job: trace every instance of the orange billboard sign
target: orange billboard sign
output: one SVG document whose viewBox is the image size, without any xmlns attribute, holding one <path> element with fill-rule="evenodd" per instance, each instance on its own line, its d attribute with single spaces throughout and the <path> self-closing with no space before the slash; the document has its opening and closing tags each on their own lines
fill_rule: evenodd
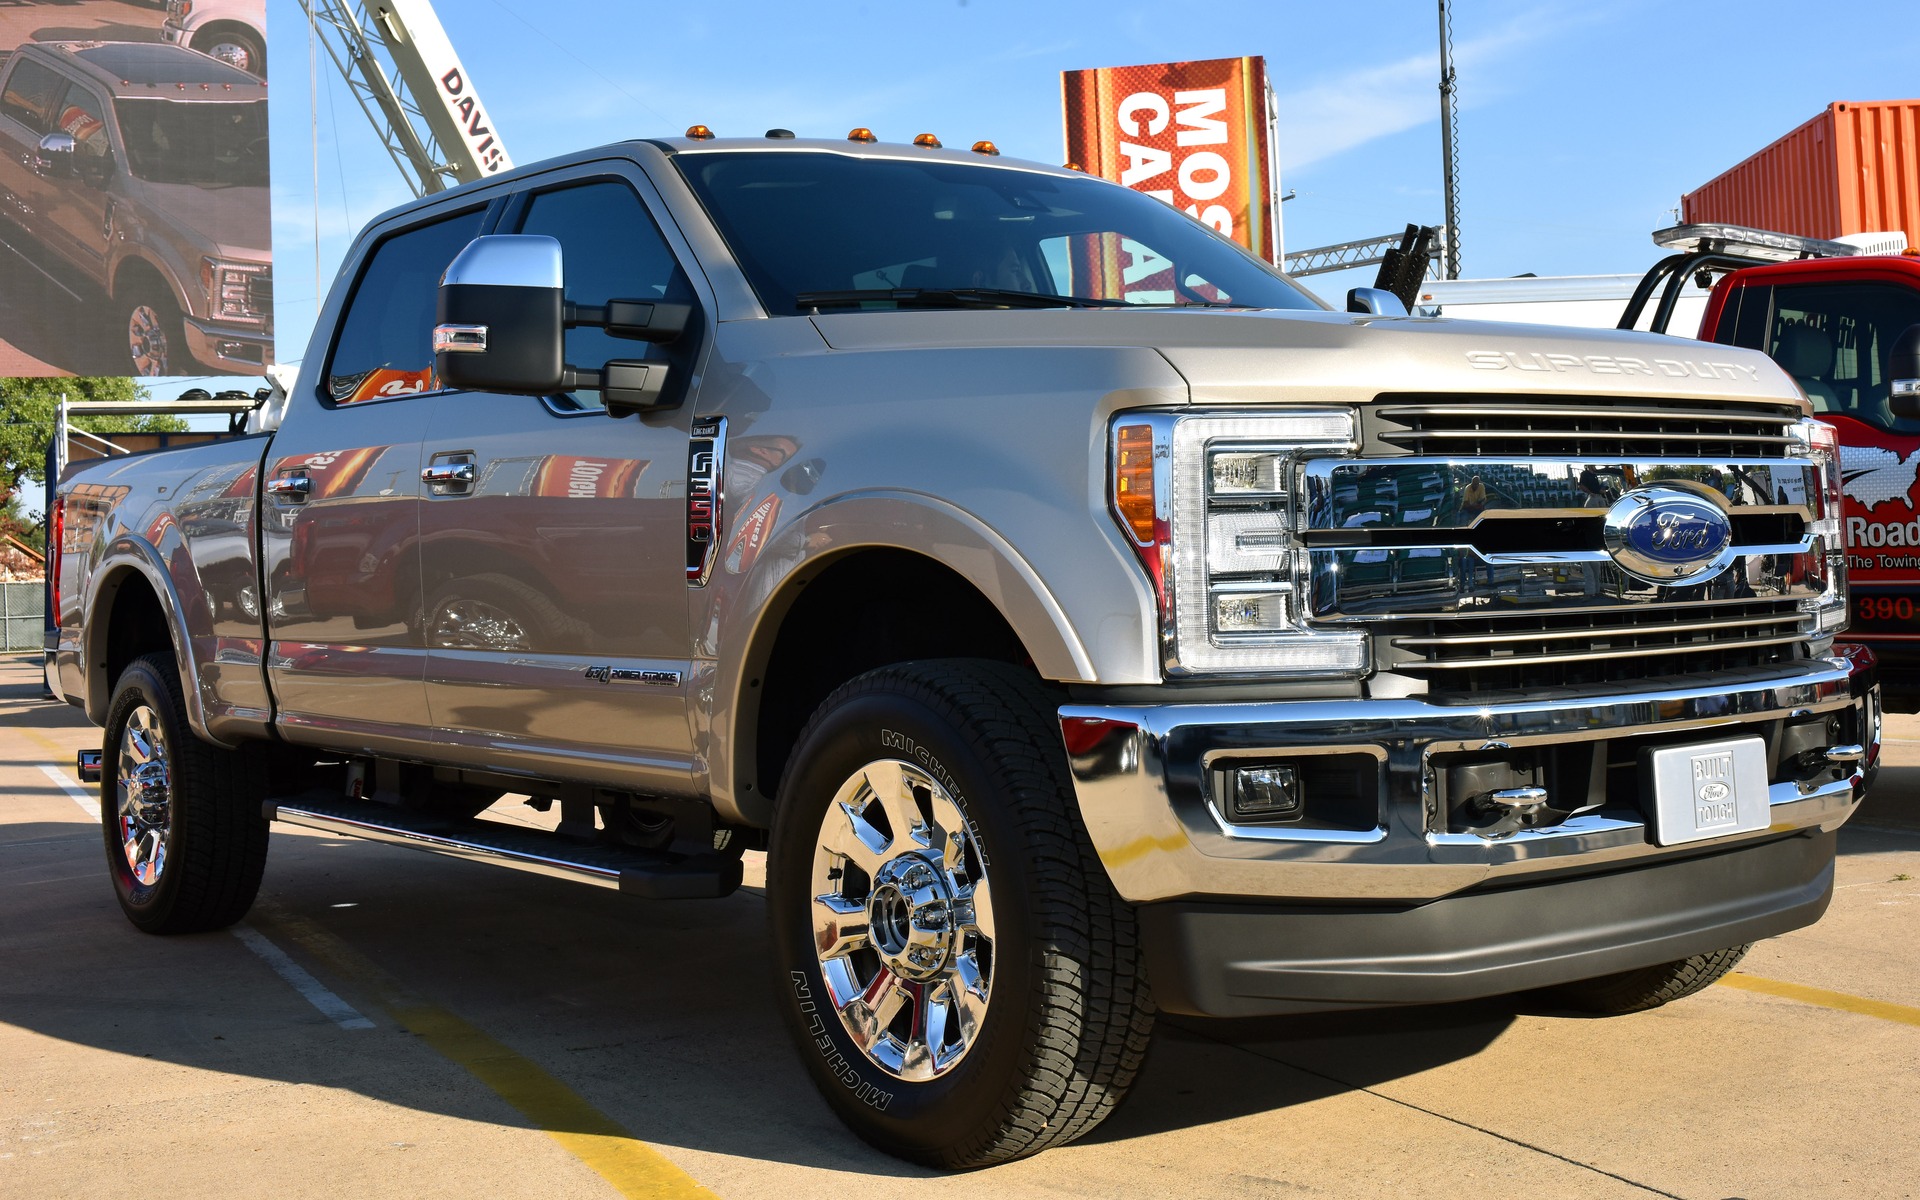
<svg viewBox="0 0 1920 1200">
<path fill-rule="evenodd" d="M 1273 263 L 1278 257 L 1273 191 L 1275 167 L 1271 157 L 1268 87 L 1263 57 L 1243 57 L 1062 72 L 1067 159 L 1092 173 L 1154 196 L 1186 212 Z"/>
</svg>

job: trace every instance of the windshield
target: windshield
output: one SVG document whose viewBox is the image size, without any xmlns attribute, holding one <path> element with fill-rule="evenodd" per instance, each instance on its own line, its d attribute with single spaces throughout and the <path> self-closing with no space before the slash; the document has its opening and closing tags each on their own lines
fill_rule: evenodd
<svg viewBox="0 0 1920 1200">
<path fill-rule="evenodd" d="M 212 188 L 268 185 L 268 170 L 266 102 L 260 101 L 237 103 L 124 99 L 114 102 L 132 174 L 148 182 L 187 184 Z"/>
<path fill-rule="evenodd" d="M 1920 323 L 1920 295 L 1906 286 L 1853 280 L 1828 284 L 1788 284 L 1769 286 L 1759 281 L 1730 290 L 1714 340 L 1764 351 L 1801 385 L 1816 414 L 1847 416 L 1884 431 L 1907 435 L 1920 434 L 1920 420 L 1894 416 L 1890 402 L 1890 358 L 1893 344 L 1908 327 Z"/>
<path fill-rule="evenodd" d="M 1259 308 L 1318 309 L 1319 304 L 1272 268 L 1233 243 L 1156 199 L 1097 179 L 1069 178 L 986 165 L 858 157 L 832 153 L 743 151 L 675 155 L 675 162 L 709 211 L 769 313 L 779 315 L 824 308 L 1003 306 L 1019 302 L 1016 295 L 1069 298 L 1082 303 L 1145 306 L 1224 305 Z"/>
</svg>

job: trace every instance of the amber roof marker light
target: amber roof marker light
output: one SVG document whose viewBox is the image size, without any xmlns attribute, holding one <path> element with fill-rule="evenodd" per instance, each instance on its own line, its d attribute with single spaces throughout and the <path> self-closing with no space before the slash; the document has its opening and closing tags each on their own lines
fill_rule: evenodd
<svg viewBox="0 0 1920 1200">
<path fill-rule="evenodd" d="M 868 127 L 856 127 L 847 134 L 847 140 L 862 143 L 873 143 L 878 141 L 876 136 Z"/>
<path fill-rule="evenodd" d="M 1070 161 L 1063 164 L 1064 169 L 1085 173 L 1085 169 L 1080 163 Z"/>
<path fill-rule="evenodd" d="M 994 142 L 990 140 L 979 140 L 972 145 L 971 150 L 976 153 L 991 156 L 998 156 L 1000 152 Z"/>
<path fill-rule="evenodd" d="M 936 135 L 930 133 L 920 133 L 913 140 L 913 145 L 929 148 L 941 148 L 942 144 Z"/>
<path fill-rule="evenodd" d="M 712 140 L 715 136 L 708 126 L 701 124 L 693 124 L 686 130 L 685 137 L 691 140 Z"/>
</svg>

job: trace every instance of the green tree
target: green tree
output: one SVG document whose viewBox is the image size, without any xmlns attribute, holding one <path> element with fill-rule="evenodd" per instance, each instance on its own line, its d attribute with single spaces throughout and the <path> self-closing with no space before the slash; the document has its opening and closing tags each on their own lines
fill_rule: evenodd
<svg viewBox="0 0 1920 1200">
<path fill-rule="evenodd" d="M 0 499 L 11 497 L 24 477 L 39 478 L 53 434 L 60 396 L 64 393 L 71 401 L 144 401 L 150 398 L 146 389 L 129 378 L 8 378 L 0 378 Z M 185 430 L 186 424 L 175 416 L 76 416 L 74 426 L 105 435 L 120 432 Z"/>
</svg>

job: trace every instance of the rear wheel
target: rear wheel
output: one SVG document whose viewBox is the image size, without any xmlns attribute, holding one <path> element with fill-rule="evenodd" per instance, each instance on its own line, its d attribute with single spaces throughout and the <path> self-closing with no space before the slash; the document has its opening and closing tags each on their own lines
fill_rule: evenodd
<svg viewBox="0 0 1920 1200">
<path fill-rule="evenodd" d="M 261 807 L 268 790 L 268 762 L 264 747 L 219 748 L 196 738 L 188 725 L 176 665 L 168 654 L 151 654 L 130 663 L 117 682 L 106 720 L 102 778 L 102 826 L 110 872 L 122 910 L 136 926 L 151 933 L 183 933 L 223 928 L 244 916 L 258 893 L 270 835 Z"/>
<path fill-rule="evenodd" d="M 1752 946 L 1748 943 L 1667 963 L 1563 985 L 1549 990 L 1548 995 L 1557 1002 L 1578 1010 L 1605 1015 L 1621 1015 L 1653 1009 L 1703 990 L 1731 972 Z"/>
<path fill-rule="evenodd" d="M 870 672 L 834 692 L 801 735 L 779 794 L 769 857 L 769 910 L 783 1009 L 811 1076 L 837 1114 L 863 1139 L 902 1158 L 947 1168 L 977 1167 L 1018 1158 L 1076 1138 L 1098 1124 L 1120 1102 L 1145 1056 L 1153 1012 L 1140 960 L 1132 911 L 1114 892 L 1078 819 L 1052 700 L 1030 675 L 998 663 L 957 660 L 906 664 Z"/>
</svg>

